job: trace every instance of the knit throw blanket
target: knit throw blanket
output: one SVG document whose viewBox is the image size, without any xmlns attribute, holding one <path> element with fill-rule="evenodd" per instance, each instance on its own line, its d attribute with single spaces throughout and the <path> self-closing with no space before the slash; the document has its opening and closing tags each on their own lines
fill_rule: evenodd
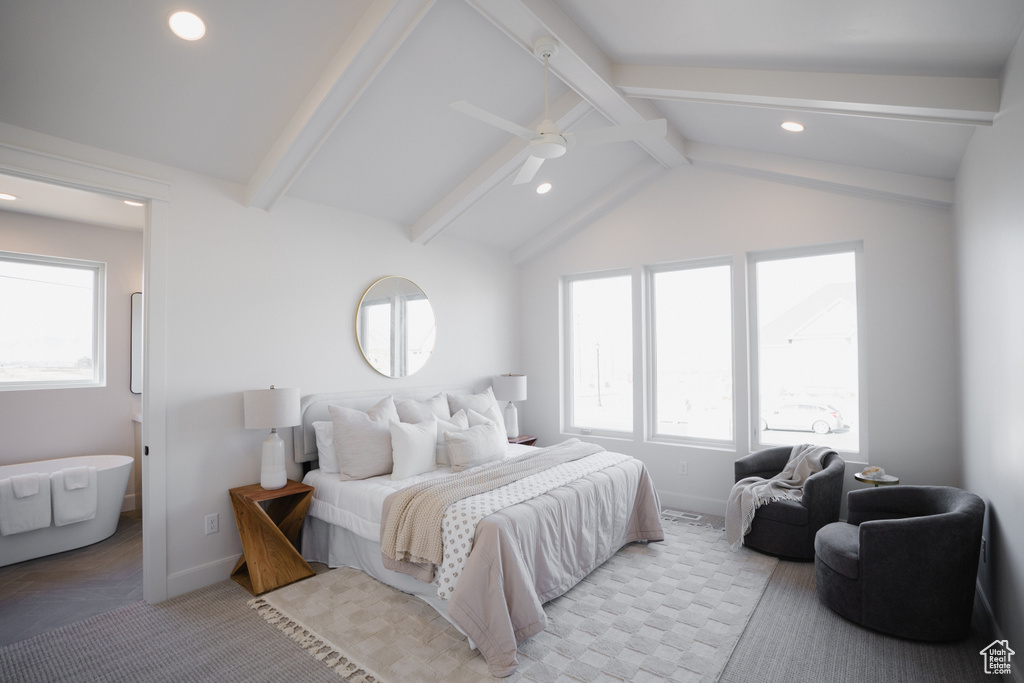
<svg viewBox="0 0 1024 683">
<path fill-rule="evenodd" d="M 732 489 L 728 500 L 725 523 L 727 540 L 732 550 L 737 551 L 742 544 L 743 538 L 750 531 L 756 508 L 775 500 L 801 500 L 805 481 L 813 474 L 822 470 L 822 461 L 825 455 L 834 450 L 828 447 L 804 444 L 794 446 L 785 468 L 777 475 L 767 480 L 760 477 L 748 477 L 736 482 Z"/>
<path fill-rule="evenodd" d="M 570 439 L 558 445 L 471 471 L 426 481 L 400 490 L 388 496 L 384 505 L 384 523 L 381 529 L 381 545 L 383 554 L 393 559 L 406 562 L 437 565 L 443 560 L 442 524 L 446 508 L 459 500 L 495 489 L 560 464 L 580 459 L 604 450 L 599 446 Z"/>
</svg>

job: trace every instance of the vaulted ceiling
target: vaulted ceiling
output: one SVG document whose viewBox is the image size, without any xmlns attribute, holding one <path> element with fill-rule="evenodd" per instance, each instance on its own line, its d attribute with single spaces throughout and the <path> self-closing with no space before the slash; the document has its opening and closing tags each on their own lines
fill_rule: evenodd
<svg viewBox="0 0 1024 683">
<path fill-rule="evenodd" d="M 948 207 L 961 157 L 976 127 L 992 125 L 999 110 L 999 75 L 1024 25 L 1024 5 L 1018 0 L 851 0 L 847 2 L 716 0 L 300 0 L 254 3 L 250 0 L 191 0 L 186 4 L 130 0 L 0 2 L 0 122 L 239 183 L 249 206 L 271 211 L 283 197 L 296 197 L 406 225 L 411 240 L 425 244 L 441 234 L 507 248 L 521 261 L 602 214 L 669 168 L 689 164 L 874 193 Z M 554 37 L 559 49 L 551 59 L 551 117 L 563 132 L 666 118 L 667 136 L 570 150 L 564 157 L 545 162 L 531 183 L 511 184 L 529 154 L 527 142 L 449 107 L 460 99 L 532 130 L 544 117 L 544 69 L 532 46 L 541 37 Z M 199 41 L 185 42 L 170 33 L 165 20 L 176 9 L 189 9 L 205 19 L 208 33 Z M 804 133 L 786 133 L 779 125 L 790 119 L 805 124 Z M 545 196 L 534 191 L 541 181 L 554 186 Z"/>
</svg>

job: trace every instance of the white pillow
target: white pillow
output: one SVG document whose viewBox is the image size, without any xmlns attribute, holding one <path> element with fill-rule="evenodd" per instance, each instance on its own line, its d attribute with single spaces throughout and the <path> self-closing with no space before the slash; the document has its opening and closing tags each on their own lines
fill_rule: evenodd
<svg viewBox="0 0 1024 683">
<path fill-rule="evenodd" d="M 431 398 L 425 400 L 399 399 L 394 402 L 401 422 L 408 423 L 417 423 L 434 417 L 448 420 L 451 415 L 445 393 L 442 392 Z"/>
<path fill-rule="evenodd" d="M 505 425 L 502 410 L 495 399 L 491 386 L 484 391 L 478 394 L 463 394 L 449 393 L 447 397 L 450 411 L 454 415 L 459 409 L 473 410 L 478 413 L 486 415 L 489 408 L 494 407 L 494 416 L 498 426 L 504 435 Z"/>
<path fill-rule="evenodd" d="M 329 421 L 314 421 L 312 424 L 315 433 L 320 471 L 331 473 L 340 473 L 333 437 L 333 423 Z"/>
<path fill-rule="evenodd" d="M 390 423 L 399 421 L 392 396 L 388 396 L 366 411 L 332 405 L 328 406 L 332 419 L 335 449 L 339 466 L 341 480 L 351 480 L 362 479 L 392 472 L 393 465 Z"/>
<path fill-rule="evenodd" d="M 469 420 L 465 410 L 460 410 L 449 419 L 436 419 L 436 429 L 437 433 L 435 458 L 438 465 L 450 465 L 450 460 L 448 454 L 448 450 L 445 438 L 446 433 L 454 431 L 462 431 L 469 428 Z"/>
<path fill-rule="evenodd" d="M 437 419 L 433 418 L 416 423 L 391 422 L 390 427 L 394 465 L 390 479 L 397 480 L 404 479 L 436 469 L 436 451 Z"/>
<path fill-rule="evenodd" d="M 485 423 L 474 426 L 462 431 L 451 431 L 444 434 L 453 472 L 458 472 L 490 462 L 496 461 L 504 458 L 508 445 L 507 437 L 503 429 L 493 422 L 487 420 Z"/>
<path fill-rule="evenodd" d="M 502 427 L 496 408 L 491 407 L 483 414 L 471 409 L 467 411 L 468 427 L 473 427 L 484 424 L 494 424 L 500 428 Z"/>
</svg>

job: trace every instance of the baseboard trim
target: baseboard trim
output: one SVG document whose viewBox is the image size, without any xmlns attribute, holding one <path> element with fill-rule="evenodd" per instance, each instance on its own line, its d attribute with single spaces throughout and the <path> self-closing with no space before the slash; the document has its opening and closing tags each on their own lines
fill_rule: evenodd
<svg viewBox="0 0 1024 683">
<path fill-rule="evenodd" d="M 136 494 L 126 494 L 123 500 L 122 505 L 121 512 L 134 511 L 136 508 Z"/>
<path fill-rule="evenodd" d="M 985 623 L 981 625 L 982 632 L 990 634 L 984 638 L 994 641 L 1007 639 L 996 619 L 993 611 L 980 583 L 976 582 L 976 594 L 981 606 L 980 616 L 985 619 Z M 1006 683 L 1024 683 L 1024 664 L 1011 661 L 1011 673 L 1002 675 L 1000 679 Z M 979 661 L 982 656 L 979 651 Z"/>
<path fill-rule="evenodd" d="M 724 517 L 726 512 L 726 501 L 671 493 L 659 493 L 661 506 L 686 511 L 696 512 Z"/>
<path fill-rule="evenodd" d="M 168 575 L 167 580 L 167 595 L 168 599 L 194 591 L 224 580 L 230 577 L 231 572 L 238 560 L 238 556 L 232 556 Z"/>
</svg>

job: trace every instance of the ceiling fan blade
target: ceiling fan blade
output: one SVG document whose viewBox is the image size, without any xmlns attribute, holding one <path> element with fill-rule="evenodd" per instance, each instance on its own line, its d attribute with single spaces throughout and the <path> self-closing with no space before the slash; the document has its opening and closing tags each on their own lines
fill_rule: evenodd
<svg viewBox="0 0 1024 683">
<path fill-rule="evenodd" d="M 656 119 L 637 123 L 608 127 L 563 134 L 567 142 L 571 146 L 597 145 L 617 142 L 630 141 L 657 136 L 664 137 L 667 132 L 667 123 L 665 119 Z"/>
<path fill-rule="evenodd" d="M 513 185 L 523 184 L 531 181 L 543 163 L 544 159 L 539 157 L 530 156 L 523 165 L 513 182 Z"/>
<path fill-rule="evenodd" d="M 454 109 L 462 113 L 509 132 L 528 140 L 535 139 L 539 137 L 536 133 L 522 126 L 479 108 L 465 101 L 459 101 L 449 105 Z"/>
</svg>

